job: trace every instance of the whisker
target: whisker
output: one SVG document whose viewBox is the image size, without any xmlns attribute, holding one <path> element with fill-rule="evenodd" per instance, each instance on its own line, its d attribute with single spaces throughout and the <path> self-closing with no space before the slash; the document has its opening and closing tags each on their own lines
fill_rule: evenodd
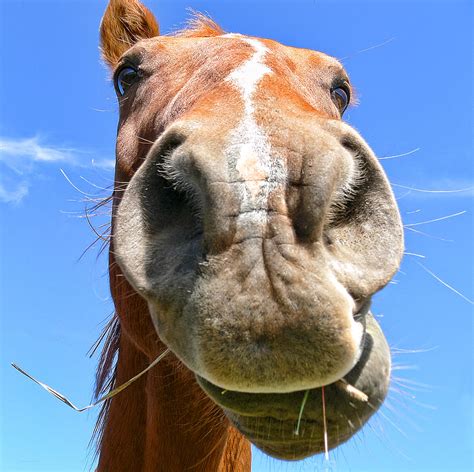
<svg viewBox="0 0 474 472">
<path fill-rule="evenodd" d="M 392 37 L 380 43 L 376 44 L 370 47 L 369 47 L 359 50 L 355 52 L 350 55 L 340 58 L 339 60 L 342 61 L 353 58 L 354 57 L 359 54 L 375 49 L 382 47 L 388 44 L 396 39 L 395 37 Z"/>
<path fill-rule="evenodd" d="M 406 438 L 409 439 L 408 435 L 398 426 L 396 424 L 391 418 L 380 409 L 378 409 L 378 414 L 381 416 L 393 427 L 401 434 Z M 372 405 L 369 402 L 368 404 L 375 410 L 373 411 L 377 411 L 377 408 Z"/>
<path fill-rule="evenodd" d="M 396 384 L 413 391 L 424 391 L 431 392 L 433 388 L 432 386 L 419 382 L 415 381 L 411 379 L 397 376 L 391 375 L 391 380 L 396 383 Z"/>
<path fill-rule="evenodd" d="M 83 176 L 79 176 L 80 178 L 81 179 L 90 185 L 100 190 L 107 191 L 111 191 L 111 188 L 107 188 L 101 187 L 95 184 L 84 177 Z"/>
<path fill-rule="evenodd" d="M 414 191 L 424 193 L 459 193 L 473 190 L 474 188 L 474 187 L 469 187 L 461 189 L 445 190 L 437 190 L 425 189 L 414 187 L 407 186 L 391 182 L 391 185 L 397 187 L 410 190 L 410 191 Z"/>
<path fill-rule="evenodd" d="M 361 50 L 359 50 L 355 53 L 357 54 L 365 52 L 378 48 L 382 47 L 388 44 L 396 39 L 395 37 L 391 37 L 383 42 Z"/>
<path fill-rule="evenodd" d="M 394 346 L 390 348 L 392 355 L 393 355 L 414 354 L 431 352 L 438 349 L 440 347 L 436 346 L 430 348 L 416 349 L 409 349 L 399 348 Z"/>
<path fill-rule="evenodd" d="M 433 405 L 421 402 L 417 398 L 417 396 L 412 393 L 407 391 L 400 387 L 396 387 L 390 386 L 390 392 L 398 394 L 400 398 L 394 396 L 390 396 L 392 400 L 402 403 L 408 408 L 408 404 L 404 400 L 408 398 L 409 400 L 409 404 L 413 404 L 420 407 L 430 410 L 434 411 L 438 410 L 438 407 Z"/>
<path fill-rule="evenodd" d="M 446 242 L 453 242 L 455 241 L 435 236 L 430 234 L 410 227 L 406 227 L 405 225 L 405 230 L 408 230 L 421 235 L 431 238 L 439 240 Z"/>
<path fill-rule="evenodd" d="M 62 174 L 71 186 L 81 194 L 87 197 L 94 197 L 95 195 L 84 192 L 81 190 L 72 182 L 63 169 L 59 169 Z"/>
<path fill-rule="evenodd" d="M 93 107 L 91 109 L 92 111 L 101 112 L 101 113 L 104 112 L 112 112 L 115 110 L 111 109 L 101 109 Z"/>
<path fill-rule="evenodd" d="M 398 201 L 406 197 L 411 194 L 411 190 L 408 190 L 407 192 L 402 195 L 398 197 L 396 197 L 397 202 Z"/>
<path fill-rule="evenodd" d="M 404 425 L 408 425 L 412 427 L 411 428 L 419 433 L 423 432 L 421 426 L 417 423 L 416 419 L 424 419 L 422 415 L 417 411 L 412 408 L 409 408 L 408 404 L 403 401 L 398 400 L 395 404 L 391 403 L 396 399 L 392 397 L 386 400 L 385 405 L 388 411 L 396 415 L 403 421 Z"/>
<path fill-rule="evenodd" d="M 382 160 L 394 159 L 395 158 L 407 156 L 413 154 L 421 149 L 420 147 L 419 147 L 412 150 L 401 154 L 389 156 L 381 157 L 377 159 Z"/>
<path fill-rule="evenodd" d="M 425 256 L 424 255 L 410 252 L 404 252 L 404 255 L 415 256 L 413 257 L 423 258 L 423 259 L 427 257 Z"/>
<path fill-rule="evenodd" d="M 474 301 L 470 299 L 466 296 L 450 285 L 435 274 L 429 269 L 425 266 L 419 262 L 416 263 L 420 266 L 429 274 L 436 280 L 459 296 L 472 305 L 474 305 Z"/>
<path fill-rule="evenodd" d="M 459 216 L 466 213 L 466 211 L 465 210 L 456 213 L 437 218 L 420 222 L 408 224 L 404 225 L 405 228 L 410 227 L 426 224 L 444 220 L 458 216 Z"/>
<path fill-rule="evenodd" d="M 325 389 L 323 385 L 321 388 L 322 401 L 323 423 L 324 444 L 325 456 L 325 460 L 329 462 L 328 443 L 328 436 L 327 425 L 326 410 L 325 393 Z"/>
<path fill-rule="evenodd" d="M 408 370 L 418 370 L 419 368 L 419 366 L 411 364 L 392 364 L 391 369 L 393 373 L 393 371 Z"/>
</svg>

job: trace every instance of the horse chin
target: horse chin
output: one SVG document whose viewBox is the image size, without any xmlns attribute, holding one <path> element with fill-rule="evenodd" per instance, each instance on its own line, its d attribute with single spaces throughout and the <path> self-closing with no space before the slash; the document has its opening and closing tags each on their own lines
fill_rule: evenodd
<svg viewBox="0 0 474 472">
<path fill-rule="evenodd" d="M 249 393 L 226 390 L 197 375 L 197 381 L 206 394 L 221 407 L 232 424 L 252 443 L 267 454 L 275 458 L 287 460 L 299 460 L 325 451 L 324 430 L 325 422 L 329 449 L 334 448 L 348 440 L 357 433 L 382 404 L 388 391 L 391 361 L 389 348 L 380 327 L 370 313 L 366 316 L 366 332 L 363 352 L 358 362 L 344 378 L 346 382 L 367 395 L 368 401 L 353 397 L 337 383 L 324 386 L 324 399 L 325 419 L 323 413 L 323 390 L 319 388 L 309 390 L 302 413 L 301 408 L 307 391 L 297 391 L 289 393 Z"/>
</svg>

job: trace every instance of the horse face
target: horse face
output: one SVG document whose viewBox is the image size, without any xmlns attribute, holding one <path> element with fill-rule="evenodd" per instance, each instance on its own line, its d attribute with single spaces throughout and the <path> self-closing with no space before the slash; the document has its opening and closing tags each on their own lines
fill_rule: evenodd
<svg viewBox="0 0 474 472">
<path fill-rule="evenodd" d="M 117 143 L 117 183 L 113 223 L 113 258 L 129 283 L 147 302 L 153 323 L 160 338 L 195 375 L 200 385 L 245 436 L 275 458 L 298 459 L 323 450 L 321 394 L 324 385 L 330 447 L 334 447 L 352 436 L 381 404 L 389 387 L 390 355 L 385 338 L 369 311 L 371 296 L 386 285 L 398 267 L 403 249 L 402 228 L 396 204 L 383 171 L 366 142 L 340 118 L 350 96 L 349 78 L 337 60 L 318 52 L 287 47 L 273 41 L 225 34 L 204 20 L 193 29 L 171 37 L 146 37 L 157 35 L 157 26 L 147 10 L 135 1 L 121 2 L 135 12 L 134 21 L 124 28 L 125 13 L 119 23 L 113 6 L 108 9 L 102 25 L 102 43 L 106 59 L 112 65 L 121 109 Z M 354 401 L 334 383 L 343 378 L 368 396 L 369 402 Z M 304 395 L 310 389 L 303 415 L 304 425 L 298 435 L 293 434 Z M 125 52 L 123 35 L 135 44 Z"/>
</svg>

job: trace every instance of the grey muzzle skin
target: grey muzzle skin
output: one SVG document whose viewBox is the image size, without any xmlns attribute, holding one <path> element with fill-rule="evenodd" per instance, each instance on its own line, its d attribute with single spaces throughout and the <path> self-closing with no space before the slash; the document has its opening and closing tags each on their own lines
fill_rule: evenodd
<svg viewBox="0 0 474 472">
<path fill-rule="evenodd" d="M 391 358 L 383 335 L 371 315 L 361 316 L 358 308 L 386 285 L 397 269 L 403 252 L 402 224 L 390 186 L 375 156 L 359 135 L 341 121 L 314 120 L 311 140 L 307 123 L 299 123 L 292 142 L 292 155 L 297 152 L 300 159 L 286 160 L 287 176 L 268 182 L 259 179 L 253 200 L 245 193 L 253 189 L 248 183 L 229 179 L 234 165 L 224 151 L 226 139 L 219 145 L 209 139 L 215 123 L 177 122 L 155 142 L 124 192 L 116 214 L 114 239 L 115 257 L 128 281 L 146 300 L 159 337 L 197 377 L 202 387 L 246 436 L 267 453 L 283 458 L 302 457 L 318 451 L 318 435 L 320 386 L 328 386 L 328 428 L 334 446 L 354 434 L 383 401 L 388 387 Z M 355 386 L 369 396 L 369 402 L 356 408 L 330 384 L 352 375 Z M 302 395 L 308 388 L 311 392 L 306 417 L 308 429 L 295 440 L 291 433 Z M 261 436 L 262 423 L 276 434 L 266 441 Z M 261 412 L 256 414 L 245 406 L 260 404 Z M 262 190 L 268 191 L 264 200 L 258 198 Z M 275 144 L 281 155 L 284 143 Z"/>
</svg>

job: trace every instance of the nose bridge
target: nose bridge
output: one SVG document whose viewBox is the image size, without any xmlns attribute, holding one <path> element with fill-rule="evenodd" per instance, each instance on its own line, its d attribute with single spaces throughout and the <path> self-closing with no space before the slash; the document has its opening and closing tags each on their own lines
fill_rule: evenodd
<svg viewBox="0 0 474 472">
<path fill-rule="evenodd" d="M 230 181 L 238 183 L 240 198 L 240 213 L 250 215 L 255 212 L 258 220 L 259 214 L 270 211 L 270 199 L 278 200 L 277 194 L 281 192 L 287 180 L 287 164 L 285 156 L 278 155 L 272 147 L 264 128 L 258 122 L 256 114 L 258 106 L 257 99 L 258 92 L 262 85 L 263 80 L 269 76 L 273 75 L 273 71 L 266 65 L 265 60 L 269 50 L 262 42 L 251 38 L 242 39 L 253 48 L 254 52 L 249 59 L 231 73 L 226 80 L 239 94 L 243 104 L 242 114 L 237 124 L 230 132 L 224 151 Z"/>
<path fill-rule="evenodd" d="M 192 185 L 201 199 L 204 236 L 208 250 L 219 251 L 246 239 L 255 238 L 276 238 L 277 242 L 292 244 L 300 240 L 316 240 L 321 236 L 327 212 L 334 194 L 341 180 L 345 180 L 350 157 L 337 138 L 324 129 L 319 119 L 285 119 L 279 116 L 277 130 L 274 123 L 267 129 L 251 117 L 242 117 L 224 132 L 217 132 L 219 117 L 209 116 L 197 124 L 190 120 L 184 120 L 176 124 L 184 140 L 179 150 L 170 157 L 172 165 L 186 182 Z"/>
<path fill-rule="evenodd" d="M 334 148 L 341 148 L 336 139 L 323 129 L 322 120 L 314 113 L 294 113 L 296 107 L 299 112 L 299 102 L 286 103 L 293 94 L 280 96 L 278 92 L 285 82 L 265 63 L 269 50 L 262 42 L 251 38 L 240 39 L 251 46 L 252 54 L 228 75 L 222 88 L 217 89 L 206 101 L 196 104 L 194 110 L 200 120 L 194 120 L 192 111 L 175 124 L 187 138 L 180 154 L 188 164 L 179 168 L 187 168 L 185 179 L 194 173 L 193 182 L 205 207 L 203 214 L 204 232 L 208 247 L 218 247 L 252 237 L 267 238 L 281 235 L 284 241 L 293 244 L 299 235 L 305 238 L 319 237 L 325 214 L 331 198 L 339 156 L 334 156 Z M 233 105 L 223 106 L 223 97 L 230 97 Z"/>
<path fill-rule="evenodd" d="M 287 156 L 273 146 L 264 128 L 258 125 L 254 116 L 244 116 L 238 126 L 230 132 L 229 138 L 224 150 L 224 158 L 227 165 L 229 180 L 237 183 L 240 201 L 239 208 L 240 213 L 255 213 L 273 211 L 284 212 L 284 202 L 285 188 L 288 182 L 288 165 Z"/>
</svg>

